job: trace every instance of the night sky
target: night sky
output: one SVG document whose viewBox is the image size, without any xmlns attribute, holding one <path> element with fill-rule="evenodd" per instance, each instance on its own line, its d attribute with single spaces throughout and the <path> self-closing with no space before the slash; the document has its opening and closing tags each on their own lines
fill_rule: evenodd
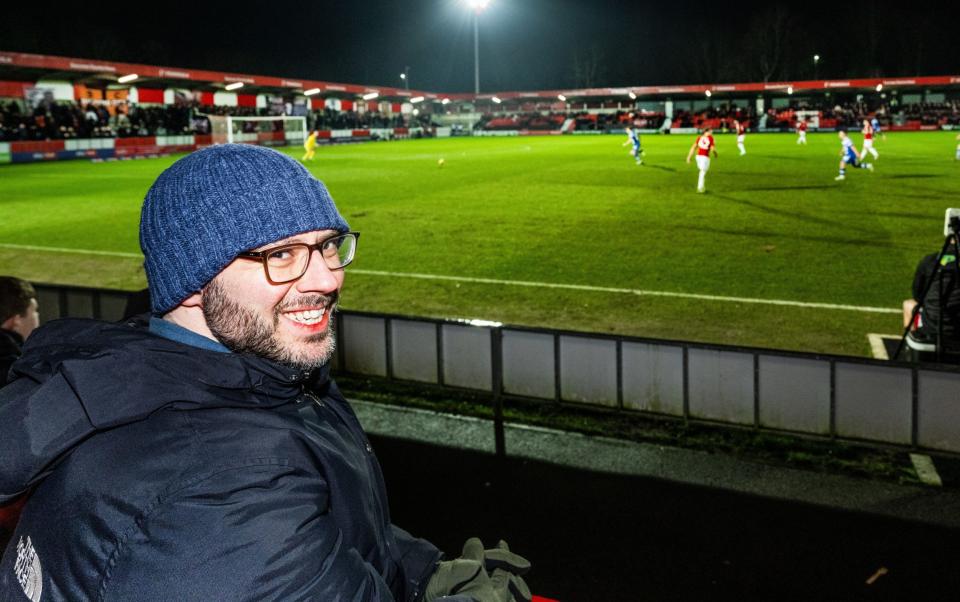
<svg viewBox="0 0 960 602">
<path fill-rule="evenodd" d="M 729 2 L 647 2 L 620 0 L 495 0 L 480 19 L 480 68 L 482 92 L 607 86 L 792 80 L 820 78 L 960 74 L 959 29 L 956 23 L 957 9 L 948 3 L 902 2 L 892 9 L 877 1 L 795 2 L 789 4 Z M 409 66 L 411 88 L 439 92 L 470 92 L 473 88 L 473 33 L 471 15 L 462 0 L 394 0 L 389 2 L 231 3 L 229 12 L 205 2 L 187 3 L 75 2 L 69 10 L 38 9 L 24 1 L 4 9 L 0 50 L 364 84 L 403 86 L 398 74 Z M 823 57 L 814 73 L 813 54 Z"/>
</svg>

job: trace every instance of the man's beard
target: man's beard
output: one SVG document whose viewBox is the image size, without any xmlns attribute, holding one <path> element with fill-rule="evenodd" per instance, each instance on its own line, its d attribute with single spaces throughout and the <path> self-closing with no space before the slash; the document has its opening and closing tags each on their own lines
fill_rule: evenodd
<svg viewBox="0 0 960 602">
<path fill-rule="evenodd" d="M 327 295 L 312 294 L 296 299 L 296 303 L 281 304 L 274 308 L 272 323 L 267 323 L 263 317 L 242 306 L 228 296 L 219 282 L 213 280 L 204 289 L 203 313 L 208 327 L 222 344 L 237 353 L 248 353 L 281 363 L 300 370 L 313 370 L 328 362 L 335 350 L 335 338 L 332 317 L 332 309 L 338 298 L 338 293 Z M 286 343 L 279 338 L 278 330 L 282 312 L 286 307 L 319 306 L 329 307 L 328 326 L 324 332 L 304 337 L 294 344 Z"/>
</svg>

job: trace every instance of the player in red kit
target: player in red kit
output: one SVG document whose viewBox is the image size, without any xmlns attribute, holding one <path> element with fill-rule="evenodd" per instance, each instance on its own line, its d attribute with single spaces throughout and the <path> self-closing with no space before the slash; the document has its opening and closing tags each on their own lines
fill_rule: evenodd
<svg viewBox="0 0 960 602">
<path fill-rule="evenodd" d="M 797 145 L 806 145 L 807 143 L 806 139 L 807 125 L 805 120 L 802 118 L 797 121 L 796 129 L 798 134 Z"/>
<path fill-rule="evenodd" d="M 869 120 L 865 119 L 864 118 L 862 132 L 864 137 L 862 150 L 860 155 L 865 158 L 868 152 L 873 155 L 874 159 L 878 159 L 879 154 L 873 146 L 874 129 Z"/>
<path fill-rule="evenodd" d="M 696 151 L 696 158 L 699 174 L 697 192 L 701 193 L 705 192 L 705 177 L 710 165 L 710 153 L 712 152 L 714 157 L 718 156 L 712 134 L 712 128 L 707 127 L 694 143 L 691 147 L 686 160 L 689 164 Z"/>
<path fill-rule="evenodd" d="M 737 137 L 737 145 L 740 152 L 740 157 L 746 154 L 745 146 L 744 146 L 746 127 L 738 119 L 733 122 Z"/>
</svg>

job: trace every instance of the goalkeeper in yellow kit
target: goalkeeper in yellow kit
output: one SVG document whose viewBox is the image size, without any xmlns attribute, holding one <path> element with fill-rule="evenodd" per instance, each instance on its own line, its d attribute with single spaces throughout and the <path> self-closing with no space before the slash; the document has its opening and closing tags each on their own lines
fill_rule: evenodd
<svg viewBox="0 0 960 602">
<path fill-rule="evenodd" d="M 313 130 L 304 142 L 304 148 L 306 152 L 302 159 L 304 161 L 312 160 L 314 158 L 315 150 L 317 143 L 317 138 L 319 133 L 317 130 Z"/>
</svg>

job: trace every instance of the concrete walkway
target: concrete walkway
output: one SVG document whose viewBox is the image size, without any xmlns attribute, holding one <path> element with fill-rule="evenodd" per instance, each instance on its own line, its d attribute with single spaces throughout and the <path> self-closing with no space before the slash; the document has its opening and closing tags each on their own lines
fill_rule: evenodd
<svg viewBox="0 0 960 602">
<path fill-rule="evenodd" d="M 765 464 L 720 454 L 591 436 L 542 428 L 507 424 L 505 430 L 505 445 L 508 456 L 603 473 L 656 478 L 679 483 L 888 517 L 952 528 L 960 528 L 960 491 L 935 487 L 894 483 Z M 357 400 L 351 400 L 365 429 L 372 434 L 428 444 L 494 454 L 494 438 L 492 421 Z"/>
</svg>

